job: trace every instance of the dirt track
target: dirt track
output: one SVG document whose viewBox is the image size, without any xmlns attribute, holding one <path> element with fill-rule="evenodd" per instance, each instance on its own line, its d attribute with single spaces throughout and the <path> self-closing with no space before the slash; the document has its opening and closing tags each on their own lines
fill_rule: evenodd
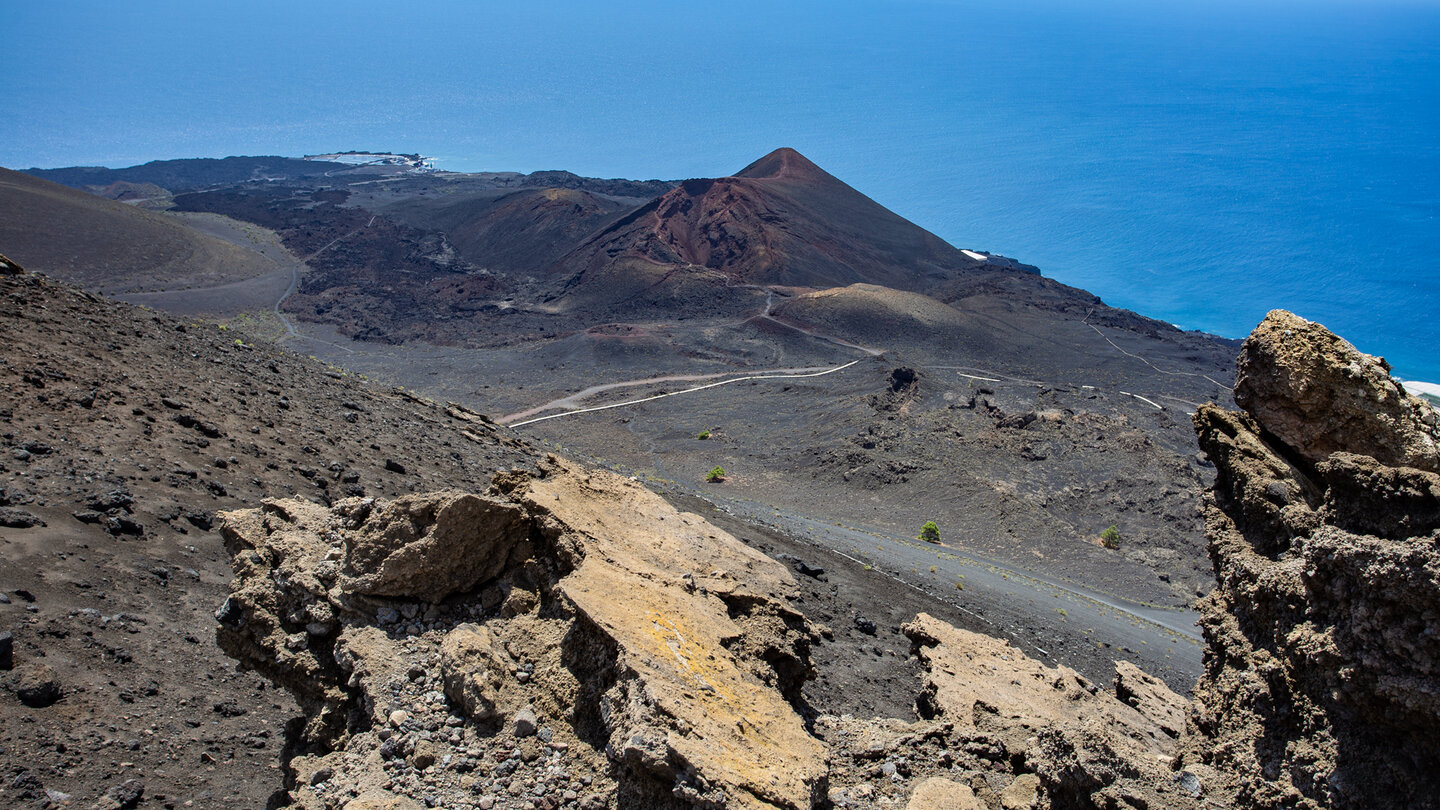
<svg viewBox="0 0 1440 810">
<path fill-rule="evenodd" d="M 860 527 L 842 525 L 745 499 L 725 496 L 722 486 L 699 489 L 675 488 L 669 496 L 736 535 L 764 532 L 774 546 L 769 553 L 790 553 L 827 569 L 846 568 L 880 595 L 863 609 L 894 612 L 889 606 L 900 604 L 942 615 L 958 626 L 1009 640 L 1030 655 L 1052 666 L 1063 663 L 1102 685 L 1113 677 L 1114 660 L 1128 660 L 1166 681 L 1176 691 L 1187 694 L 1201 673 L 1201 643 L 1194 611 L 1169 609 L 1135 602 L 949 546 L 937 546 Z"/>
</svg>

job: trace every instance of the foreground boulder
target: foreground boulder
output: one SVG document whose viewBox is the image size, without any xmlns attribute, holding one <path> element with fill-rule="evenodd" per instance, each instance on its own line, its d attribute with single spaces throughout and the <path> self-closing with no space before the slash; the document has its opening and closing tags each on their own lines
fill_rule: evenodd
<svg viewBox="0 0 1440 810">
<path fill-rule="evenodd" d="M 373 501 L 363 500 L 347 507 L 347 518 L 356 529 L 345 534 L 346 548 L 339 586 L 344 592 L 372 596 L 406 597 L 434 603 L 496 577 L 512 563 L 511 556 L 517 549 L 528 552 L 524 544 L 530 527 L 524 511 L 513 504 L 463 493 L 448 492 L 401 498 L 391 503 L 387 509 L 372 511 Z"/>
<path fill-rule="evenodd" d="M 13 689 L 17 698 L 27 706 L 37 708 L 48 707 L 61 699 L 63 692 L 59 677 L 51 667 L 39 662 L 23 665 L 16 669 L 11 677 Z"/>
<path fill-rule="evenodd" d="M 225 513 L 222 525 L 235 573 L 231 597 L 218 613 L 220 642 L 227 652 L 288 688 L 301 702 L 307 725 L 294 738 L 288 791 L 296 806 L 310 808 L 404 806 L 415 797 L 436 806 L 639 806 L 811 807 L 826 795 L 826 752 L 791 704 L 811 669 L 807 651 L 816 636 L 787 600 L 798 592 L 789 570 L 692 515 L 682 514 L 637 484 L 607 473 L 583 471 L 553 458 L 541 476 L 497 476 L 497 489 L 484 497 L 456 492 L 404 497 L 388 503 L 353 498 L 329 509 L 303 501 L 268 501 L 262 509 Z"/>
<path fill-rule="evenodd" d="M 1436 807 L 1440 802 L 1440 704 L 1440 599 L 1440 475 L 1436 475 L 1435 411 L 1399 389 L 1383 361 L 1364 355 L 1318 325 L 1278 311 L 1271 314 L 1242 347 L 1236 399 L 1244 414 L 1203 405 L 1194 417 L 1201 446 L 1218 468 L 1214 496 L 1206 509 L 1207 533 L 1218 586 L 1201 604 L 1207 651 L 1181 763 L 1188 768 L 1213 768 L 1237 807 Z"/>
</svg>

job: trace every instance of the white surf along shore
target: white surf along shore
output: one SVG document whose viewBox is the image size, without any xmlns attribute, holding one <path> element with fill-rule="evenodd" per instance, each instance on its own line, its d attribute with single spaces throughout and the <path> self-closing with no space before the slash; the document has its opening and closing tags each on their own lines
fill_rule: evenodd
<svg viewBox="0 0 1440 810">
<path fill-rule="evenodd" d="M 1398 380 L 1407 392 L 1414 395 L 1419 396 L 1423 394 L 1427 394 L 1433 397 L 1440 397 L 1440 384 L 1427 382 L 1421 382 L 1405 380 Z"/>
</svg>

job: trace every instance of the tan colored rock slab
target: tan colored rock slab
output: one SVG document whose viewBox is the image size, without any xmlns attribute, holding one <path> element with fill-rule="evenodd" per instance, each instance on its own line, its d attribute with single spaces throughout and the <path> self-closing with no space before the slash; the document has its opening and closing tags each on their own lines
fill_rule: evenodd
<svg viewBox="0 0 1440 810">
<path fill-rule="evenodd" d="M 932 777 L 921 782 L 912 793 L 905 810 L 986 810 L 985 805 L 976 798 L 970 787 L 944 778 Z"/>
<path fill-rule="evenodd" d="M 610 748 L 624 762 L 663 775 L 693 769 L 708 790 L 726 796 L 731 806 L 809 808 L 823 796 L 827 770 L 825 747 L 806 732 L 802 720 L 774 685 L 765 683 L 753 663 L 739 659 L 727 646 L 746 635 L 726 604 L 761 605 L 776 613 L 790 612 L 783 598 L 797 588 L 788 570 L 696 516 L 679 512 L 650 491 L 618 476 L 562 465 L 560 472 L 532 482 L 521 499 L 537 511 L 548 511 L 583 547 L 584 560 L 558 586 L 583 616 L 617 645 L 620 665 L 630 676 L 611 698 L 627 718 L 611 736 Z"/>
<path fill-rule="evenodd" d="M 1159 679 L 1150 675 L 1129 661 L 1115 661 L 1114 693 L 1123 703 L 1134 708 L 1173 738 L 1178 738 L 1184 730 L 1189 702 L 1173 691 Z"/>
<path fill-rule="evenodd" d="M 1002 810 L 1030 810 L 1035 807 L 1039 799 L 1040 779 L 1036 774 L 1020 774 L 1001 792 L 1000 799 Z"/>
<path fill-rule="evenodd" d="M 1156 724 L 1110 695 L 1099 690 L 1069 667 L 1049 668 L 1000 639 L 956 628 L 927 614 L 921 614 L 903 630 L 917 645 L 917 652 L 927 667 L 923 698 L 944 718 L 965 726 L 975 726 L 979 710 L 1033 726 L 1062 723 L 1096 717 L 1121 726 L 1126 735 L 1151 742 L 1158 752 L 1169 746 L 1168 737 Z"/>
<path fill-rule="evenodd" d="M 343 810 L 423 810 L 423 806 L 409 798 L 384 791 L 377 790 L 366 793 L 348 802 L 343 806 Z"/>
<path fill-rule="evenodd" d="M 1180 808 L 1196 806 L 1191 798 L 1177 794 L 1167 765 L 1179 749 L 1175 740 L 1152 720 L 1066 667 L 1049 668 L 1004 641 L 956 628 L 924 613 L 903 628 L 926 670 L 918 703 L 921 713 L 965 727 L 981 728 L 1000 737 L 1009 748 L 1020 747 L 1050 806 L 1141 806 Z"/>
</svg>

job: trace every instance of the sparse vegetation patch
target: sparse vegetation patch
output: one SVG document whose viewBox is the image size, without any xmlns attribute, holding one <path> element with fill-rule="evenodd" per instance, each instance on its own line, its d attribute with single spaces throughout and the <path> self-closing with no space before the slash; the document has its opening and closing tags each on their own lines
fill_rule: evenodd
<svg viewBox="0 0 1440 810">
<path fill-rule="evenodd" d="M 927 521 L 922 527 L 917 539 L 930 543 L 939 544 L 941 541 L 938 525 L 933 521 Z"/>
</svg>

